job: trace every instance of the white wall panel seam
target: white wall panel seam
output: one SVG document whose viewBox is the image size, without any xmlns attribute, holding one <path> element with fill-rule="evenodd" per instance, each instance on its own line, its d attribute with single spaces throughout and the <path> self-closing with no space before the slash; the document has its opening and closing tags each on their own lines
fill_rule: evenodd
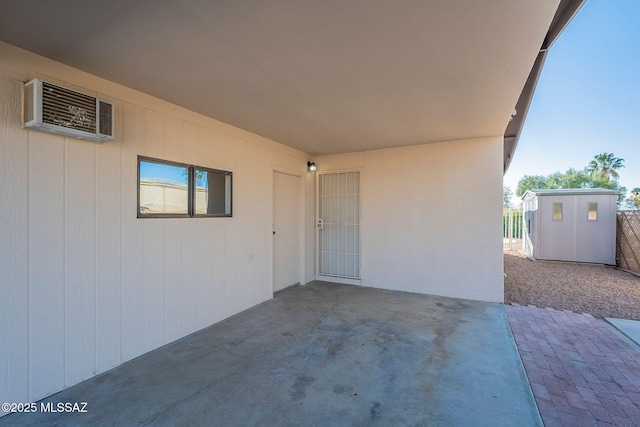
<svg viewBox="0 0 640 427">
<path fill-rule="evenodd" d="M 31 249 L 28 243 L 31 239 L 31 228 L 32 224 L 31 217 L 31 205 L 30 201 L 31 191 L 31 172 L 32 168 L 31 161 L 31 132 L 27 132 L 27 187 L 26 185 L 27 193 L 26 201 L 27 215 L 27 254 L 26 252 L 27 260 L 27 318 L 27 357 L 26 361 L 27 367 L 27 394 L 29 401 L 33 401 L 34 397 L 31 393 L 32 386 L 31 345 L 31 317 L 32 313 L 31 306 L 31 292 L 32 288 L 31 283 Z"/>
<path fill-rule="evenodd" d="M 98 259 L 97 255 L 98 251 L 98 212 L 99 210 L 97 193 L 98 195 L 98 150 L 94 149 L 93 151 L 94 175 L 94 181 L 93 198 L 94 210 L 93 225 L 94 231 L 93 254 L 94 263 L 93 276 L 93 285 L 94 289 L 93 296 L 93 322 L 94 334 L 93 375 L 96 375 L 98 364 L 98 330 L 98 294 L 97 277 L 96 275 L 98 263 Z"/>
<path fill-rule="evenodd" d="M 68 142 L 67 138 L 64 138 L 63 167 L 63 190 L 62 192 L 64 200 L 63 205 L 63 240 L 62 245 L 63 249 L 62 253 L 63 259 L 63 336 L 64 343 L 63 360 L 63 382 L 65 389 L 67 386 L 67 368 L 68 336 L 67 332 L 68 328 L 67 321 L 67 280 L 68 264 L 67 243 L 68 239 L 67 233 L 68 227 L 67 220 L 68 222 L 67 208 L 68 198 L 67 189 L 67 170 Z"/>
</svg>

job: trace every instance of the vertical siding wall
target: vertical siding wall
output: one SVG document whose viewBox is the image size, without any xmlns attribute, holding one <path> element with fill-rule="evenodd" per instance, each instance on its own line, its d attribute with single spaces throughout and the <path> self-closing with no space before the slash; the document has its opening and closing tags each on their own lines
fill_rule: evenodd
<svg viewBox="0 0 640 427">
<path fill-rule="evenodd" d="M 275 167 L 305 172 L 307 156 L 303 153 L 59 64 L 0 43 L 4 65 L 0 66 L 0 291 L 0 401 L 28 402 L 42 398 L 241 311 L 272 297 L 271 266 L 272 171 Z M 137 154 L 233 171 L 233 217 L 192 219 L 136 219 Z M 20 129 L 21 82 L 37 76 L 67 85 L 95 91 L 116 104 L 116 140 L 100 144 Z M 312 213 L 313 198 L 305 195 L 307 208 Z M 313 192 L 313 180 L 307 177 L 306 188 Z M 314 227 L 310 216 L 308 229 Z"/>
<path fill-rule="evenodd" d="M 325 171 L 358 168 L 362 170 L 361 266 L 361 284 L 373 287 L 488 301 L 503 301 L 503 261 L 501 232 L 502 210 L 502 137 L 495 137 L 362 152 L 343 155 L 317 157 L 318 170 Z"/>
</svg>

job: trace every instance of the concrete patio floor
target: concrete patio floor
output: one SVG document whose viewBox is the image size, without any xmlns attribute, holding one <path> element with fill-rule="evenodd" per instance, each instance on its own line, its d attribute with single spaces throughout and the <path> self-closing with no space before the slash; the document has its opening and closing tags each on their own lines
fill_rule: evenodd
<svg viewBox="0 0 640 427">
<path fill-rule="evenodd" d="M 541 425 L 541 420 L 506 318 L 502 305 L 317 282 L 280 293 L 276 298 L 48 398 L 42 402 L 87 402 L 87 413 L 58 413 L 10 414 L 0 419 L 0 425 L 30 424 L 171 425 L 269 426 L 282 425 L 336 426 L 345 425 Z"/>
</svg>

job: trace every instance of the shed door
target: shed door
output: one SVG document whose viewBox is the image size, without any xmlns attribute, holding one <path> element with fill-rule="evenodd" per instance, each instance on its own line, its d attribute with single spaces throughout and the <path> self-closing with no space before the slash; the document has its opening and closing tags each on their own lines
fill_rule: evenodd
<svg viewBox="0 0 640 427">
<path fill-rule="evenodd" d="M 575 261 L 575 202 L 574 197 L 550 196 L 546 196 L 539 199 L 540 230 L 537 235 L 538 250 L 535 258 L 541 259 L 567 261 Z"/>
</svg>

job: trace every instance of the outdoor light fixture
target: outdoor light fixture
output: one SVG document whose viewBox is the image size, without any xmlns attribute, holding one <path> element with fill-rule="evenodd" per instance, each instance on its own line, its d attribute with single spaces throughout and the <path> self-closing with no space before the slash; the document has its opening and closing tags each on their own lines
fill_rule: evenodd
<svg viewBox="0 0 640 427">
<path fill-rule="evenodd" d="M 317 169 L 316 164 L 312 162 L 308 162 L 308 168 L 310 172 L 315 172 Z"/>
</svg>

